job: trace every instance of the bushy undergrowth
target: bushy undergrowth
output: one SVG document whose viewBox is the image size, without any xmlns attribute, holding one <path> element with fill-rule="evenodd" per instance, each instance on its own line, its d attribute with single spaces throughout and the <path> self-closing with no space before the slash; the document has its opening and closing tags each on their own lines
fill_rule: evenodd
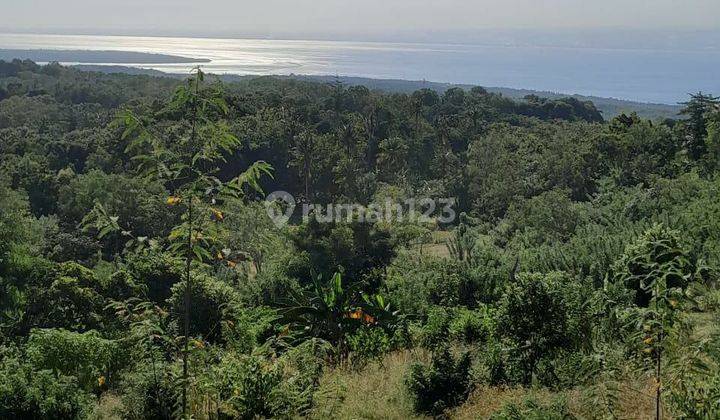
<svg viewBox="0 0 720 420">
<path fill-rule="evenodd" d="M 517 404 L 509 404 L 505 406 L 499 411 L 491 416 L 489 420 L 571 420 L 577 418 L 569 412 L 566 401 L 559 399 L 548 404 L 543 404 L 531 398 Z"/>
<path fill-rule="evenodd" d="M 417 412 L 438 416 L 446 410 L 458 406 L 466 400 L 472 389 L 471 376 L 471 358 L 469 353 L 464 353 L 454 357 L 449 348 L 445 346 L 434 353 L 430 365 L 416 364 L 412 365 L 406 383 L 414 399 L 414 407 Z"/>
<path fill-rule="evenodd" d="M 43 369 L 38 369 L 22 360 L 18 355 L 4 354 L 0 362 L 0 417 L 20 419 L 42 418 L 71 419 L 84 418 L 89 415 L 95 402 L 95 395 L 84 390 L 79 386 L 77 377 L 67 376 L 49 368 Z"/>
</svg>

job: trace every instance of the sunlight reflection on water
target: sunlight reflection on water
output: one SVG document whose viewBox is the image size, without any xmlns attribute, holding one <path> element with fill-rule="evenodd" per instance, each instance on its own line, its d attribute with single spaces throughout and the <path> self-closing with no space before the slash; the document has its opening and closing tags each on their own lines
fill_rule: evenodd
<svg viewBox="0 0 720 420">
<path fill-rule="evenodd" d="M 420 80 L 532 89 L 656 102 L 673 103 L 684 99 L 687 93 L 702 90 L 720 94 L 720 79 L 713 76 L 720 65 L 720 54 L 716 51 L 688 51 L 535 47 L 382 43 L 362 42 L 301 41 L 151 37 L 0 34 L 0 48 L 129 51 L 175 55 L 213 60 L 201 66 L 208 72 L 238 74 L 284 74 L 335 75 Z M 195 64 L 180 64 L 134 65 L 168 72 L 187 73 Z"/>
</svg>

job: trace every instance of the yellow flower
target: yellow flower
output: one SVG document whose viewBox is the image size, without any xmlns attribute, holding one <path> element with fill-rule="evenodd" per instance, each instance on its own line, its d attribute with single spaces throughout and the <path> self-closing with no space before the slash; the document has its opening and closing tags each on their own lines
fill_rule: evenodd
<svg viewBox="0 0 720 420">
<path fill-rule="evenodd" d="M 178 204 L 183 200 L 179 197 L 175 196 L 171 196 L 167 198 L 166 203 L 169 205 L 173 206 Z"/>
<path fill-rule="evenodd" d="M 648 337 L 642 342 L 645 343 L 647 345 L 648 345 L 652 344 L 653 340 L 653 338 L 652 337 Z"/>
<path fill-rule="evenodd" d="M 220 222 L 224 221 L 224 216 L 222 212 L 214 208 L 211 208 L 212 215 L 211 216 L 212 220 Z"/>
<path fill-rule="evenodd" d="M 105 376 L 101 376 L 96 380 L 98 381 L 98 385 L 99 387 L 103 387 L 105 385 L 106 381 L 106 380 Z"/>
<path fill-rule="evenodd" d="M 348 318 L 353 319 L 360 320 L 367 324 L 371 324 L 375 322 L 375 319 L 370 315 L 366 313 L 361 309 L 363 308 L 359 308 L 354 311 L 345 314 L 345 317 Z"/>
<path fill-rule="evenodd" d="M 650 348 L 647 348 L 643 349 L 643 351 L 644 353 L 648 354 L 652 353 L 652 349 Z"/>
<path fill-rule="evenodd" d="M 670 300 L 670 304 L 674 309 L 677 305 L 679 303 L 675 300 Z"/>
<path fill-rule="evenodd" d="M 347 314 L 346 313 L 346 317 L 348 317 L 351 319 L 360 319 L 363 317 L 363 313 L 362 309 L 359 308 L 354 311 Z"/>
<path fill-rule="evenodd" d="M 217 260 L 223 260 L 224 258 L 224 256 L 222 252 L 218 252 L 216 256 Z"/>
</svg>

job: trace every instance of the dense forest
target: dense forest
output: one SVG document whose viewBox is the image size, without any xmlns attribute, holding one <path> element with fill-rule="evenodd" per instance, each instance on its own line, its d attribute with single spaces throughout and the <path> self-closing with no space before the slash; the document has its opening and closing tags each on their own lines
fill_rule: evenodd
<svg viewBox="0 0 720 420">
<path fill-rule="evenodd" d="M 652 122 L 625 113 L 606 121 L 593 104 L 572 98 L 513 100 L 481 88 L 387 94 L 360 86 L 263 77 L 226 84 L 197 70 L 186 79 L 99 73 L 16 60 L 0 63 L 0 418 L 199 418 L 481 418 L 504 419 L 649 418 L 719 419 L 720 413 L 720 293 L 716 287 L 720 270 L 720 106 L 717 98 L 701 93 L 690 96 L 678 118 Z M 268 218 L 266 194 L 286 190 L 300 203 L 354 203 L 365 207 L 422 198 L 453 198 L 457 217 L 449 223 L 434 217 L 363 220 L 355 212 L 342 221 L 294 215 L 287 225 L 278 226 Z"/>
</svg>

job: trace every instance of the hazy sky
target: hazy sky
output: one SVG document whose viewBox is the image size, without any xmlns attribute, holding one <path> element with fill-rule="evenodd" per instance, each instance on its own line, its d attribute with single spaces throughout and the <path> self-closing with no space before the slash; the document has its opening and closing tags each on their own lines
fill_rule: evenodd
<svg viewBox="0 0 720 420">
<path fill-rule="evenodd" d="M 245 35 L 265 37 L 302 36 L 345 36 L 374 38 L 412 33 L 423 34 L 453 31 L 478 31 L 490 29 L 513 29 L 520 28 L 538 30 L 573 28 L 583 29 L 617 27 L 635 29 L 720 29 L 720 0 L 402 0 L 18 0 L 0 0 L 2 15 L 0 26 L 1 30 L 54 32 L 201 35 Z"/>
</svg>

